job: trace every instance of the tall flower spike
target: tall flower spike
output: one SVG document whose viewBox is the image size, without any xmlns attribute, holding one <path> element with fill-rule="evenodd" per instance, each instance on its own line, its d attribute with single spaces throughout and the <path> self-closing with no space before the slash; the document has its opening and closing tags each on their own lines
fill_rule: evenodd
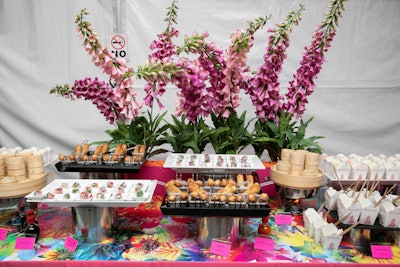
<svg viewBox="0 0 400 267">
<path fill-rule="evenodd" d="M 251 100 L 256 109 L 255 113 L 261 121 L 272 119 L 276 119 L 277 113 L 280 108 L 280 102 L 283 98 L 280 94 L 280 89 L 279 76 L 281 72 L 283 63 L 286 57 L 287 57 L 286 50 L 289 46 L 289 33 L 292 32 L 294 26 L 298 25 L 301 19 L 301 13 L 304 9 L 304 5 L 300 5 L 300 8 L 296 11 L 291 11 L 285 19 L 278 25 L 276 29 L 270 29 L 268 30 L 274 34 L 269 37 L 269 42 L 264 55 L 264 63 L 258 70 L 258 71 L 249 81 L 246 90 L 245 88 L 246 93 L 250 95 Z"/>
<path fill-rule="evenodd" d="M 89 14 L 86 9 L 82 9 L 75 21 L 77 25 L 77 32 L 83 41 L 83 45 L 88 54 L 91 56 L 95 65 L 102 69 L 105 74 L 109 75 L 116 85 L 114 88 L 114 92 L 116 96 L 120 96 L 120 98 L 116 97 L 114 100 L 115 109 L 112 110 L 116 113 L 113 116 L 122 122 L 129 124 L 135 117 L 139 115 L 139 110 L 142 105 L 137 99 L 137 94 L 133 89 L 133 81 L 131 78 L 133 74 L 133 69 L 127 66 L 125 60 L 114 57 L 114 55 L 106 49 L 98 39 L 97 34 L 93 31 L 90 23 L 85 20 L 85 16 Z M 127 98 L 131 101 L 126 101 Z"/>
<path fill-rule="evenodd" d="M 189 60 L 185 58 L 181 58 L 178 63 L 180 66 L 180 70 L 173 75 L 172 81 L 180 90 L 177 94 L 179 98 L 176 109 L 175 115 L 177 116 L 184 115 L 190 122 L 196 122 L 197 117 L 203 117 L 211 112 L 203 107 L 203 103 L 208 103 L 212 100 L 212 96 L 205 90 L 206 86 L 205 81 L 208 76 L 208 72 L 202 68 L 198 60 Z"/>
<path fill-rule="evenodd" d="M 313 39 L 310 45 L 305 48 L 305 52 L 301 61 L 299 69 L 297 70 L 293 80 L 290 81 L 288 91 L 285 97 L 287 101 L 282 105 L 282 110 L 298 117 L 302 116 L 305 110 L 305 106 L 308 102 L 308 96 L 314 92 L 315 86 L 314 81 L 322 68 L 322 65 L 325 61 L 324 53 L 327 52 L 335 35 L 336 31 L 335 26 L 338 26 L 338 21 L 344 10 L 344 2 L 347 0 L 331 0 L 330 10 L 326 14 L 326 19 L 322 22 L 321 26 L 316 29 L 313 34 Z"/>
<path fill-rule="evenodd" d="M 155 98 L 157 102 L 160 109 L 164 108 L 164 106 L 159 98 L 161 96 L 165 93 L 167 83 L 171 81 L 171 74 L 176 71 L 176 67 L 173 61 L 173 56 L 176 55 L 175 46 L 171 39 L 178 37 L 179 31 L 172 26 L 177 23 L 177 13 L 179 9 L 177 5 L 177 0 L 173 0 L 171 4 L 167 9 L 166 18 L 163 20 L 168 23 L 165 31 L 158 35 L 158 40 L 154 40 L 151 44 L 150 49 L 155 52 L 149 55 L 147 63 L 145 67 L 139 69 L 137 75 L 140 79 L 142 77 L 148 82 L 145 86 L 146 98 L 145 96 L 144 102 L 147 106 L 151 107 Z"/>
<path fill-rule="evenodd" d="M 260 17 L 249 23 L 249 26 L 246 31 L 239 30 L 235 33 L 231 35 L 231 45 L 227 48 L 224 68 L 222 71 L 224 76 L 222 80 L 224 86 L 221 92 L 221 96 L 216 96 L 222 98 L 221 110 L 220 112 L 216 111 L 217 115 L 225 118 L 229 117 L 230 113 L 238 107 L 240 103 L 240 96 L 239 98 L 240 89 L 246 84 L 248 77 L 246 73 L 250 70 L 249 66 L 247 64 L 247 60 L 248 54 L 253 45 L 254 36 L 255 32 L 263 27 L 269 18 L 267 17 Z"/>
<path fill-rule="evenodd" d="M 99 81 L 97 77 L 95 79 L 87 78 L 80 80 L 76 80 L 72 89 L 77 99 L 82 98 L 85 100 L 91 100 L 93 104 L 97 107 L 106 119 L 108 121 L 113 124 L 115 119 L 121 119 L 117 117 L 121 112 L 120 107 L 114 104 L 116 98 L 112 89 L 109 84 L 103 81 Z"/>
<path fill-rule="evenodd" d="M 201 104 L 204 118 L 205 117 L 209 116 L 212 109 L 217 114 L 221 113 L 225 110 L 224 95 L 222 92 L 224 85 L 222 81 L 225 77 L 222 71 L 226 65 L 223 56 L 223 50 L 217 49 L 214 43 L 207 43 L 205 39 L 209 36 L 208 32 L 204 32 L 203 34 L 199 34 L 195 33 L 191 36 L 186 36 L 184 39 L 184 46 L 177 48 L 177 54 L 187 53 L 188 54 L 192 53 L 199 54 L 198 59 L 197 58 L 199 64 L 204 70 L 208 72 L 208 77 L 204 77 L 209 80 L 203 93 L 213 97 L 208 97 Z M 187 117 L 187 114 L 183 114 Z"/>
<path fill-rule="evenodd" d="M 179 33 L 176 29 L 172 28 L 167 31 L 169 32 L 164 32 L 158 35 L 158 40 L 154 40 L 150 45 L 150 49 L 154 51 L 148 58 L 148 62 L 144 68 L 138 69 L 138 75 L 142 76 L 146 79 L 147 83 L 145 87 L 146 96 L 144 101 L 147 106 L 152 106 L 154 99 L 157 99 L 160 108 L 164 107 L 158 97 L 162 96 L 166 90 L 166 85 L 170 80 L 171 75 L 175 70 L 175 64 L 172 57 L 176 54 L 175 49 L 175 45 L 172 41 L 172 37 L 178 37 Z"/>
</svg>

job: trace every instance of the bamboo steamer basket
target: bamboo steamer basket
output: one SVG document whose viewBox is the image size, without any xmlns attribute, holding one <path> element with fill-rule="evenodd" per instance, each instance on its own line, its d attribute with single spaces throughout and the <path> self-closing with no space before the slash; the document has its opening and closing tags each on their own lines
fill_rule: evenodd
<svg viewBox="0 0 400 267">
<path fill-rule="evenodd" d="M 42 167 L 28 168 L 28 174 L 32 174 L 45 173 L 45 169 L 42 165 Z"/>
<path fill-rule="evenodd" d="M 39 162 L 40 161 L 36 162 L 27 162 L 27 168 L 31 168 L 44 167 L 44 163 L 43 161 Z"/>
<path fill-rule="evenodd" d="M 32 173 L 28 174 L 28 178 L 32 180 L 33 179 L 39 179 L 45 175 L 45 172 L 40 172 L 42 173 Z"/>
<path fill-rule="evenodd" d="M 305 157 L 305 165 L 317 165 L 317 166 L 319 165 L 320 157 L 321 157 L 320 154 L 311 152 L 308 152 Z"/>
<path fill-rule="evenodd" d="M 289 162 L 291 153 L 295 152 L 293 151 L 295 150 L 285 148 L 281 150 L 281 160 L 287 162 Z"/>
<path fill-rule="evenodd" d="M 13 169 L 15 170 L 9 169 L 7 171 L 7 175 L 10 176 L 26 176 L 26 170 L 25 168 L 23 169 Z"/>
<path fill-rule="evenodd" d="M 303 170 L 304 166 L 306 153 L 301 152 L 297 150 L 298 151 L 293 152 L 290 156 L 290 158 L 289 162 L 293 165 L 300 165 Z"/>
<path fill-rule="evenodd" d="M 27 163 L 38 162 L 43 162 L 43 158 L 42 154 L 32 154 L 26 157 L 26 161 Z"/>
<path fill-rule="evenodd" d="M 294 175 L 282 173 L 277 170 L 276 164 L 270 167 L 271 172 L 270 177 L 272 181 L 281 186 L 289 188 L 298 189 L 312 189 L 320 187 L 323 183 L 323 178 L 324 174 L 320 169 L 316 174 L 310 175 L 305 174 L 299 175 Z"/>
<path fill-rule="evenodd" d="M 277 162 L 276 167 L 279 172 L 284 173 L 289 173 L 290 169 L 290 163 L 286 161 L 281 160 Z"/>
<path fill-rule="evenodd" d="M 25 169 L 25 162 L 23 157 L 11 156 L 13 157 L 7 157 L 6 160 L 6 168 L 9 170 L 14 170 Z"/>
<path fill-rule="evenodd" d="M 6 165 L 6 156 L 4 155 L 0 155 L 0 167 L 5 167 Z"/>
<path fill-rule="evenodd" d="M 29 179 L 19 180 L 15 177 L 6 177 L 0 180 L 0 198 L 12 198 L 25 196 L 33 191 L 41 189 L 47 185 L 47 174 L 43 174 L 40 178 L 34 179 Z"/>
</svg>

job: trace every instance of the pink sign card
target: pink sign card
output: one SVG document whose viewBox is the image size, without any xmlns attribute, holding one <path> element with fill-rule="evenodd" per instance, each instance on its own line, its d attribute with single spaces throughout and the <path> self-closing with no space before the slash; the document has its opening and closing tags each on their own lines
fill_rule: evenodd
<svg viewBox="0 0 400 267">
<path fill-rule="evenodd" d="M 274 218 L 275 218 L 275 224 L 280 225 L 291 225 L 292 223 L 292 218 L 291 214 L 276 214 Z"/>
<path fill-rule="evenodd" d="M 1 228 L 0 229 L 0 241 L 4 241 L 6 238 L 8 232 L 7 229 Z"/>
<path fill-rule="evenodd" d="M 219 241 L 215 239 L 213 239 L 211 245 L 210 252 L 217 255 L 228 257 L 230 256 L 231 247 L 231 243 L 223 241 Z"/>
<path fill-rule="evenodd" d="M 274 240 L 271 240 L 273 239 L 257 236 L 256 236 L 254 240 L 254 248 L 257 249 L 268 251 L 274 251 Z"/>
<path fill-rule="evenodd" d="M 371 243 L 371 247 L 372 257 L 378 259 L 391 259 L 393 258 L 393 254 L 392 247 L 389 245 L 372 245 Z"/>
<path fill-rule="evenodd" d="M 77 248 L 78 242 L 77 240 L 69 236 L 67 236 L 65 241 L 64 243 L 64 247 L 72 252 L 75 252 L 76 248 Z"/>
<path fill-rule="evenodd" d="M 16 243 L 15 248 L 18 249 L 30 250 L 34 249 L 35 241 L 35 237 L 17 237 L 16 239 Z"/>
</svg>

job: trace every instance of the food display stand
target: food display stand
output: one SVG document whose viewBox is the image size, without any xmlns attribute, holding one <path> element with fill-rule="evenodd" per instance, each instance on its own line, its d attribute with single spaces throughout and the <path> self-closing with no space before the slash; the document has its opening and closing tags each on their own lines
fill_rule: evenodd
<svg viewBox="0 0 400 267">
<path fill-rule="evenodd" d="M 154 180 L 132 180 L 80 179 L 76 180 L 70 179 L 56 179 L 40 190 L 36 190 L 26 196 L 26 202 L 40 202 L 52 206 L 71 207 L 75 231 L 75 234 L 86 242 L 100 242 L 107 237 L 110 232 L 115 226 L 116 222 L 113 209 L 117 207 L 131 207 L 151 201 L 157 182 Z"/>
<path fill-rule="evenodd" d="M 194 197 L 190 191 L 189 186 L 185 187 L 187 181 L 182 181 L 182 191 L 188 194 L 188 198 L 180 199 L 178 194 L 172 201 L 167 194 L 161 206 L 161 210 L 164 215 L 177 216 L 193 216 L 197 217 L 197 241 L 203 247 L 210 247 L 212 240 L 217 239 L 230 242 L 232 247 L 239 246 L 239 231 L 242 217 L 267 217 L 271 211 L 267 201 L 260 201 L 259 196 L 260 192 L 256 192 L 254 200 L 250 201 L 246 192 L 250 185 L 244 180 L 248 175 L 253 177 L 252 183 L 258 183 L 258 177 L 255 177 L 255 171 L 265 169 L 265 167 L 257 156 L 253 155 L 200 154 L 187 154 L 171 153 L 166 160 L 164 164 L 164 168 L 170 168 L 176 170 L 178 183 L 183 174 L 192 173 L 192 178 L 199 186 L 204 193 L 204 197 Z M 242 186 L 238 185 L 236 192 L 223 193 L 227 200 L 212 198 L 220 194 L 222 186 L 207 182 L 210 181 L 234 180 L 236 185 L 238 174 L 243 177 Z"/>
</svg>

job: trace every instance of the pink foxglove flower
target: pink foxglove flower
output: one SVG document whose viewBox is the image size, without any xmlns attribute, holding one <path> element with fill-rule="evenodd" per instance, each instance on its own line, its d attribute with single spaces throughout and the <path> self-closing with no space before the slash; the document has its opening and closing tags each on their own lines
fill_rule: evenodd
<svg viewBox="0 0 400 267">
<path fill-rule="evenodd" d="M 119 106 L 115 104 L 116 97 L 112 89 L 109 84 L 103 81 L 99 81 L 97 77 L 95 79 L 87 78 L 80 80 L 76 80 L 72 88 L 73 92 L 77 99 L 81 98 L 92 101 L 100 111 L 106 119 L 108 121 L 112 124 L 114 123 L 115 119 L 118 119 L 115 114 L 118 114 L 122 111 Z"/>
<path fill-rule="evenodd" d="M 282 110 L 298 117 L 302 116 L 306 108 L 305 106 L 308 102 L 308 97 L 313 93 L 316 86 L 314 82 L 322 68 L 322 66 L 325 61 L 324 53 L 327 52 L 335 35 L 335 26 L 343 10 L 344 10 L 343 1 L 334 1 L 329 12 L 327 14 L 327 19 L 323 22 L 321 26 L 316 29 L 313 35 L 313 39 L 310 45 L 305 48 L 305 52 L 301 61 L 300 66 L 296 72 L 292 81 L 290 81 L 287 94 L 285 95 L 286 101 L 282 106 Z"/>
<path fill-rule="evenodd" d="M 96 66 L 102 69 L 104 73 L 110 76 L 110 77 L 116 85 L 114 88 L 115 98 L 113 99 L 115 107 L 119 107 L 112 110 L 115 114 L 111 115 L 108 111 L 106 116 L 110 117 L 112 116 L 121 121 L 129 124 L 135 117 L 139 115 L 139 111 L 142 105 L 140 101 L 137 100 L 137 94 L 133 89 L 133 80 L 131 76 L 133 69 L 126 65 L 125 59 L 116 58 L 113 54 L 104 47 L 98 39 L 97 34 L 92 30 L 90 22 L 84 21 L 84 16 L 88 14 L 88 13 L 84 8 L 78 16 L 76 20 L 77 28 L 77 32 L 83 41 L 83 45 L 86 51 L 92 58 L 92 60 Z M 100 110 L 102 114 L 105 114 L 104 110 Z M 111 124 L 115 120 L 109 120 Z M 127 101 L 128 98 L 131 101 Z"/>
<path fill-rule="evenodd" d="M 158 35 L 158 40 L 154 40 L 150 45 L 150 49 L 154 51 L 153 53 L 149 55 L 148 60 L 149 64 L 153 66 L 159 66 L 159 69 L 167 69 L 173 62 L 173 56 L 177 54 L 175 50 L 176 46 L 172 41 L 172 38 L 178 37 L 179 31 L 171 27 L 168 32 L 166 31 Z M 161 77 L 150 77 L 145 87 L 146 96 L 144 101 L 147 106 L 152 106 L 154 99 L 157 99 L 157 102 L 160 109 L 164 107 L 159 98 L 165 93 L 167 83 L 171 80 L 167 79 L 167 75 L 161 75 Z"/>
<path fill-rule="evenodd" d="M 273 29 L 264 56 L 264 62 L 253 77 L 249 76 L 250 69 L 247 63 L 248 54 L 253 45 L 254 32 L 265 25 L 268 18 L 258 18 L 246 31 L 240 30 L 231 35 L 231 44 L 226 50 L 216 49 L 215 44 L 204 41 L 208 36 L 207 32 L 200 35 L 196 33 L 186 39 L 183 47 L 176 46 L 173 41 L 180 33 L 171 25 L 176 23 L 176 5 L 174 0 L 168 11 L 168 28 L 149 45 L 153 53 L 149 55 L 147 65 L 137 67 L 137 71 L 127 65 L 125 60 L 116 57 L 101 44 L 90 23 L 83 19 L 88 13 L 85 8 L 78 15 L 76 21 L 77 31 L 83 42 L 84 49 L 91 57 L 94 64 L 110 77 L 110 84 L 87 78 L 76 82 L 73 88 L 58 86 L 53 91 L 71 99 L 75 97 L 91 100 L 110 123 L 118 121 L 128 124 L 137 117 L 142 104 L 134 88 L 134 78 L 146 79 L 144 104 L 152 106 L 155 99 L 160 108 L 164 107 L 160 98 L 164 95 L 168 82 L 178 86 L 178 99 L 175 115 L 184 115 L 189 121 L 194 122 L 200 117 L 209 116 L 211 112 L 222 118 L 229 118 L 230 114 L 240 105 L 241 100 L 239 96 L 240 90 L 244 90 L 250 97 L 260 121 L 273 120 L 278 121 L 280 114 L 284 113 L 301 117 L 304 112 L 309 97 L 315 89 L 315 80 L 325 60 L 324 54 L 329 48 L 335 34 L 335 27 L 344 7 L 344 0 L 331 0 L 330 9 L 323 24 L 314 31 L 313 40 L 306 50 L 285 96 L 281 96 L 279 78 L 286 55 L 286 50 L 290 44 L 289 35 L 294 25 L 298 24 L 301 19 L 302 6 L 298 11 L 291 11 L 283 23 Z M 190 54 L 198 54 L 197 58 L 181 56 L 183 52 Z"/>
<path fill-rule="evenodd" d="M 184 115 L 189 121 L 194 122 L 196 121 L 197 117 L 203 117 L 208 115 L 210 111 L 203 107 L 203 104 L 208 105 L 212 100 L 212 96 L 207 91 L 205 81 L 208 76 L 208 72 L 202 68 L 197 60 L 189 60 L 185 58 L 181 58 L 177 65 L 180 66 L 180 70 L 173 75 L 172 81 L 180 90 L 177 94 L 179 99 L 177 104 L 177 108 L 175 114 L 177 116 Z"/>
<path fill-rule="evenodd" d="M 251 78 L 246 89 L 246 93 L 250 95 L 251 100 L 256 109 L 255 113 L 261 121 L 270 120 L 275 120 L 279 111 L 281 106 L 280 102 L 283 98 L 280 94 L 280 89 L 279 76 L 281 72 L 283 63 L 287 56 L 286 51 L 290 44 L 289 35 L 295 25 L 297 25 L 301 19 L 301 12 L 304 10 L 302 5 L 299 10 L 295 12 L 291 12 L 285 19 L 285 21 L 278 25 L 278 29 L 269 29 L 268 31 L 274 33 L 269 38 L 269 42 L 264 55 L 264 63 L 258 70 L 254 77 Z"/>
</svg>

